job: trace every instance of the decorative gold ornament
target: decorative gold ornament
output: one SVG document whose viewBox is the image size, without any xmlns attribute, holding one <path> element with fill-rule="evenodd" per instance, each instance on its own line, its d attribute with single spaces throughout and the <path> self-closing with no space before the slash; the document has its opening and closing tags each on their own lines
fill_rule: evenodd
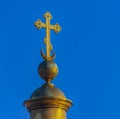
<svg viewBox="0 0 120 119">
<path fill-rule="evenodd" d="M 56 32 L 54 33 L 59 33 L 61 29 L 61 28 L 57 22 L 55 25 L 51 25 L 50 22 L 51 18 L 52 20 L 52 14 L 51 16 L 50 12 L 46 12 L 44 15 L 45 20 L 46 18 L 46 23 L 44 23 L 40 20 L 37 20 L 34 24 L 36 27 L 37 28 L 39 29 L 44 28 L 46 29 L 46 37 L 44 38 L 44 42 L 46 46 L 46 55 L 44 54 L 42 50 L 41 51 L 41 56 L 42 56 L 44 60 L 48 61 L 52 61 L 55 57 L 55 54 L 52 49 L 53 49 L 52 46 L 51 42 L 50 41 L 50 30 L 54 30 Z M 51 57 L 51 53 L 52 51 L 52 55 Z"/>
<path fill-rule="evenodd" d="M 58 73 L 58 69 L 57 64 L 52 60 L 55 58 L 55 54 L 52 49 L 52 45 L 50 41 L 50 30 L 54 30 L 57 34 L 61 29 L 61 27 L 56 23 L 55 25 L 51 25 L 50 22 L 51 18 L 52 20 L 52 15 L 48 12 L 46 12 L 44 16 L 45 20 L 46 18 L 46 23 L 43 23 L 39 20 L 38 19 L 35 23 L 36 28 L 40 29 L 41 28 L 45 28 L 46 30 L 46 37 L 44 38 L 44 42 L 46 46 L 46 56 L 43 52 L 43 50 L 41 50 L 41 54 L 43 58 L 46 61 L 44 61 L 39 65 L 38 70 L 39 75 L 43 78 L 46 82 L 43 86 L 36 89 L 32 94 L 29 100 L 28 100 L 24 102 L 24 106 L 27 108 L 30 113 L 30 119 L 66 119 L 66 113 L 71 106 L 72 105 L 72 101 L 66 98 L 66 97 L 62 91 L 54 86 L 55 85 L 51 83 L 51 79 L 52 80 L 56 77 Z"/>
</svg>

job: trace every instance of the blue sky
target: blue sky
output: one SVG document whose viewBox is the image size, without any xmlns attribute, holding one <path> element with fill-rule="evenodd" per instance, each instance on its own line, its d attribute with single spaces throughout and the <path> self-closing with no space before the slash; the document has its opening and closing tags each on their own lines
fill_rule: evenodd
<svg viewBox="0 0 120 119">
<path fill-rule="evenodd" d="M 59 0 L 22 0 L 18 1 L 14 0 L 5 0 L 0 2 L 0 73 L 0 77 L 1 81 L 0 86 L 0 92 L 1 96 L 0 105 L 0 119 L 29 119 L 29 114 L 23 105 L 23 101 L 28 99 L 33 91 L 44 83 L 38 75 L 37 70 L 38 66 L 43 60 L 40 56 L 40 49 L 44 47 L 43 40 L 45 33 L 45 29 L 37 30 L 33 25 L 36 20 L 41 19 L 44 23 L 43 15 L 46 11 L 50 11 L 53 16 L 51 23 L 54 24 L 57 22 L 61 25 L 62 31 L 57 35 L 53 32 L 51 32 L 51 38 L 54 49 L 57 55 L 55 61 L 59 67 L 59 74 L 53 83 L 65 93 L 68 98 L 72 100 L 74 104 L 68 112 L 68 119 L 120 119 L 120 6 L 120 2 L 117 0 L 65 0 L 67 1 Z"/>
</svg>

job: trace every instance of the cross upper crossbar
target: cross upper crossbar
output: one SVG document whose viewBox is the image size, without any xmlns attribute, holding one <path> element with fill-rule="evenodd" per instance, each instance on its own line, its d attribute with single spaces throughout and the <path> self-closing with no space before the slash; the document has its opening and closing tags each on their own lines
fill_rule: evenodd
<svg viewBox="0 0 120 119">
<path fill-rule="evenodd" d="M 37 20 L 35 23 L 36 28 L 41 29 L 42 28 L 46 28 L 48 26 L 46 24 L 41 22 L 41 20 Z M 54 30 L 56 33 L 60 32 L 61 28 L 59 25 L 59 24 L 56 23 L 55 25 L 50 25 L 50 30 Z"/>
</svg>

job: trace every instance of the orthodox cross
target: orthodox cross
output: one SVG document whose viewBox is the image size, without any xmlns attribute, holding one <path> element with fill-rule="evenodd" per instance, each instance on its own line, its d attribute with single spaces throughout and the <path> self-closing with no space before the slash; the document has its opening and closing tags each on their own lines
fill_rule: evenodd
<svg viewBox="0 0 120 119">
<path fill-rule="evenodd" d="M 46 30 L 46 37 L 44 38 L 44 42 L 46 46 L 46 55 L 44 55 L 42 50 L 41 49 L 41 54 L 43 58 L 47 61 L 50 61 L 54 59 L 55 54 L 54 53 L 52 57 L 51 55 L 52 47 L 52 45 L 50 41 L 50 30 L 54 30 L 56 33 L 60 32 L 61 28 L 57 22 L 55 25 L 51 25 L 50 22 L 51 18 L 52 20 L 52 15 L 48 12 L 47 11 L 44 15 L 45 20 L 46 18 L 46 23 L 41 22 L 41 20 L 37 20 L 34 25 L 37 27 L 35 28 L 42 29 L 40 28 L 45 28 Z"/>
</svg>

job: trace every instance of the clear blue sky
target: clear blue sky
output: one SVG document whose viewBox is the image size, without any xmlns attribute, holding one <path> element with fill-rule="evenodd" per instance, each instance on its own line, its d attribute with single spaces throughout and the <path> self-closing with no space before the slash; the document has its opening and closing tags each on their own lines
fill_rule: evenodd
<svg viewBox="0 0 120 119">
<path fill-rule="evenodd" d="M 43 22 L 44 20 L 42 17 L 46 11 L 50 11 L 53 16 L 53 20 L 50 22 L 53 24 L 57 22 L 62 26 L 62 31 L 56 35 L 53 31 L 51 34 L 51 39 L 54 46 L 57 56 L 55 60 L 59 67 L 59 74 L 57 78 L 52 82 L 63 91 L 69 99 L 71 99 L 74 103 L 73 107 L 69 109 L 68 115 L 68 119 L 120 119 L 120 4 L 119 0 L 59 0 L 4 0 L 0 2 L 0 96 L 0 119 L 30 119 L 29 114 L 22 104 L 24 100 L 28 99 L 33 91 L 44 83 L 44 81 L 40 79 L 37 72 L 37 68 L 39 64 L 43 61 L 39 54 L 41 47 L 44 47 L 43 40 L 45 34 L 44 30 L 36 30 L 33 24 L 39 17 Z"/>
</svg>

